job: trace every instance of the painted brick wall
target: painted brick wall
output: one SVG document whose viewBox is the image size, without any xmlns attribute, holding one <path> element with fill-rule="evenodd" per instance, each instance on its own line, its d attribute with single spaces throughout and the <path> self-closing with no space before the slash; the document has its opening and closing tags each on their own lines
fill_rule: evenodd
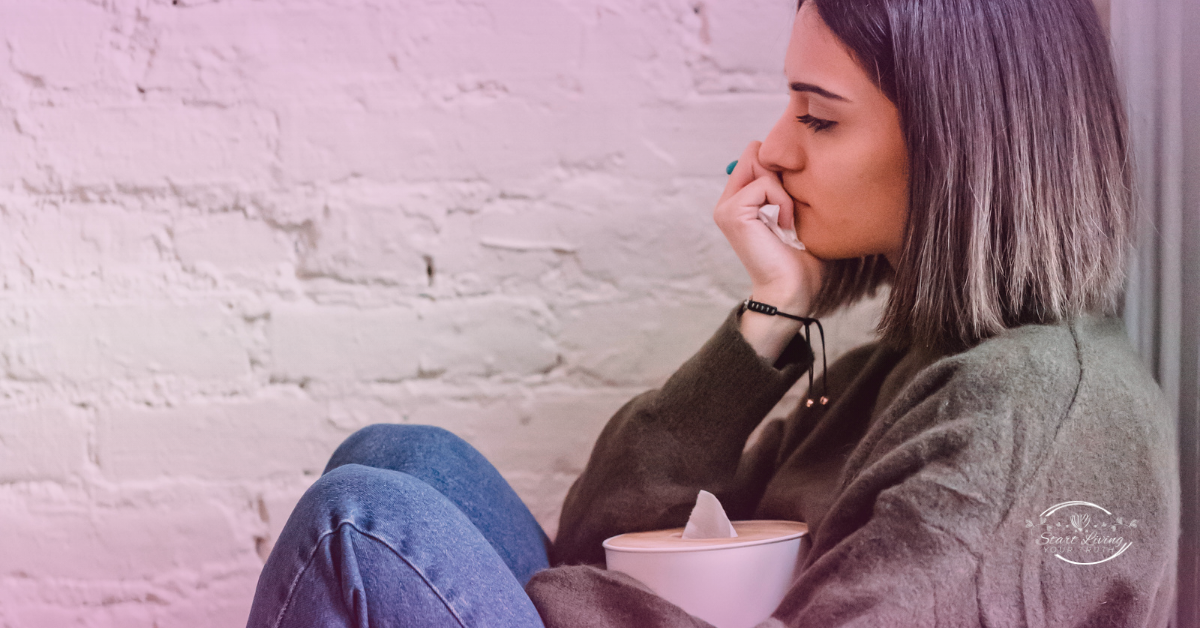
<svg viewBox="0 0 1200 628">
<path fill-rule="evenodd" d="M 0 0 L 0 360 L 0 626 L 174 627 L 243 625 L 261 563 L 296 500 L 346 434 L 373 422 L 426 422 L 453 429 L 491 457 L 553 535 L 559 504 L 607 417 L 630 396 L 661 381 L 702 342 L 748 289 L 742 270 L 710 219 L 728 161 L 768 130 L 786 100 L 781 64 L 793 12 L 793 0 L 445 0 Z M 876 306 L 869 304 L 830 324 L 833 355 L 866 338 Z"/>
</svg>

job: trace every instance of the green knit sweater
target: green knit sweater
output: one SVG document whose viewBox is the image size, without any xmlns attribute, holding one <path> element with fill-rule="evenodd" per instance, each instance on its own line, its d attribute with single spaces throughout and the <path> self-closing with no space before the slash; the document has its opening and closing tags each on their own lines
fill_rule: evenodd
<svg viewBox="0 0 1200 628">
<path fill-rule="evenodd" d="M 1179 510 L 1178 463 L 1172 418 L 1157 386 L 1133 352 L 1117 319 L 1090 317 L 1054 325 L 1028 325 L 1009 331 L 950 357 L 893 349 L 878 343 L 856 349 L 829 367 L 829 405 L 806 408 L 767 426 L 752 448 L 744 448 L 754 428 L 812 363 L 811 351 L 796 340 L 774 366 L 759 357 L 740 335 L 736 310 L 703 348 L 658 389 L 635 397 L 605 427 L 586 467 L 565 500 L 551 568 L 536 575 L 526 588 L 548 628 L 708 627 L 622 573 L 604 571 L 603 539 L 621 533 L 683 526 L 700 488 L 717 494 L 732 519 L 789 519 L 809 523 L 811 544 L 800 573 L 777 611 L 760 628 L 868 626 L 1166 627 L 1174 593 Z"/>
</svg>

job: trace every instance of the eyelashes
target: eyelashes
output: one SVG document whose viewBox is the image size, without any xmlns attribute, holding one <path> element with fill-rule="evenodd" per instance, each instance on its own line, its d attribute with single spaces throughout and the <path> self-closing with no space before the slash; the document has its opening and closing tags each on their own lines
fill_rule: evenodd
<svg viewBox="0 0 1200 628">
<path fill-rule="evenodd" d="M 798 121 L 806 125 L 815 132 L 818 132 L 826 130 L 836 124 L 836 122 L 813 117 L 813 116 L 806 114 L 797 116 Z"/>
</svg>

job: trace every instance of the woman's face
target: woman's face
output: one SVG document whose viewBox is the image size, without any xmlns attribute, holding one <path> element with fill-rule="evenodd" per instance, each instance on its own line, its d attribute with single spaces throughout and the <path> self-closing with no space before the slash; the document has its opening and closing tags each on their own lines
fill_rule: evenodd
<svg viewBox="0 0 1200 628">
<path fill-rule="evenodd" d="M 797 236 L 815 256 L 826 260 L 884 254 L 895 267 L 902 249 L 908 210 L 908 161 L 897 110 L 822 21 L 811 1 L 799 10 L 785 59 L 785 72 L 792 91 L 789 105 L 760 148 L 759 159 L 764 166 L 779 173 L 784 188 L 795 201 Z"/>
</svg>

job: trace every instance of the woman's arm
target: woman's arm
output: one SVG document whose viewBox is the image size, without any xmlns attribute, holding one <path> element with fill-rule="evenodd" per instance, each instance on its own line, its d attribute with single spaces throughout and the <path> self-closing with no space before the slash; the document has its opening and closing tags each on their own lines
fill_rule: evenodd
<svg viewBox="0 0 1200 628">
<path fill-rule="evenodd" d="M 571 488 L 564 503 L 551 561 L 557 564 L 604 564 L 602 541 L 609 536 L 629 532 L 683 526 L 700 489 L 709 490 L 729 505 L 731 518 L 748 517 L 754 504 L 745 504 L 735 492 L 738 467 L 747 438 L 762 419 L 811 364 L 812 353 L 802 339 L 795 339 L 773 365 L 757 354 L 739 333 L 736 310 L 698 353 L 686 362 L 661 388 L 635 397 L 617 412 L 600 435 L 584 471 Z"/>
<path fill-rule="evenodd" d="M 813 544 L 803 571 L 772 618 L 758 628 L 837 628 L 865 626 L 969 626 L 986 625 L 1155 627 L 1165 625 L 1174 585 L 1174 554 L 1178 539 L 1179 492 L 1170 414 L 1154 384 L 1123 341 L 1121 351 L 1111 350 L 1121 329 L 1115 322 L 1105 337 L 1088 339 L 1088 328 L 1031 326 L 983 349 L 944 360 L 923 371 L 872 424 L 840 472 L 844 484 L 813 535 Z M 638 583 L 591 567 L 542 571 L 526 588 L 549 628 L 626 628 L 633 626 L 692 628 L 706 625 L 660 598 L 641 592 Z M 584 613 L 583 600 L 591 608 L 611 608 L 605 612 Z"/>
<path fill-rule="evenodd" d="M 571 489 L 565 501 L 553 558 L 556 563 L 602 563 L 601 540 L 618 533 L 683 526 L 699 489 L 709 490 L 723 500 L 730 500 L 739 461 L 747 437 L 811 362 L 811 351 L 798 337 L 799 321 L 751 312 L 731 316 L 713 338 L 660 388 L 633 399 L 612 418 L 601 435 L 584 472 Z M 822 263 L 807 252 L 788 248 L 757 217 L 757 208 L 768 203 L 780 205 L 780 227 L 794 228 L 794 207 L 777 174 L 763 167 L 758 158 L 759 142 L 752 142 L 741 156 L 714 211 L 714 218 L 750 276 L 754 298 L 775 306 L 782 312 L 803 316 L 819 283 Z M 733 499 L 731 516 L 750 515 L 737 511 L 738 500 Z"/>
<path fill-rule="evenodd" d="M 795 209 L 793 200 L 783 187 L 778 174 L 764 167 L 758 157 L 761 142 L 751 142 L 741 156 L 714 211 L 714 220 L 720 228 L 746 270 L 751 282 L 752 295 L 755 300 L 775 306 L 779 311 L 798 316 L 808 316 L 813 295 L 819 287 L 824 263 L 807 251 L 797 251 L 782 243 L 758 218 L 758 208 L 767 204 L 779 205 L 779 227 L 788 230 L 794 229 Z M 751 313 L 741 319 L 740 330 L 746 341 L 760 356 L 772 363 L 778 358 L 799 329 L 799 322 L 782 317 Z"/>
</svg>

